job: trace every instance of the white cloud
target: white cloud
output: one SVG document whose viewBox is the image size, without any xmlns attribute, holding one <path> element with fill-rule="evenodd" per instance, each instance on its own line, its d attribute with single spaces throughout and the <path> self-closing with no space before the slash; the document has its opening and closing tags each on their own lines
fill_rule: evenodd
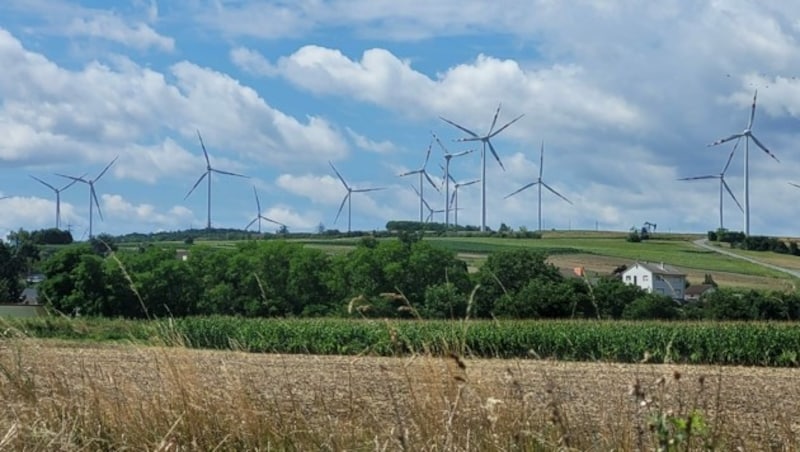
<svg viewBox="0 0 800 452">
<path fill-rule="evenodd" d="M 124 199 L 121 195 L 115 194 L 103 194 L 101 197 L 103 209 L 107 217 L 114 217 L 116 221 L 131 222 L 137 224 L 145 224 L 151 227 L 162 227 L 167 228 L 182 227 L 193 219 L 192 211 L 182 206 L 174 206 L 163 212 L 159 212 L 156 206 L 146 203 L 138 204 L 134 204 Z"/>
<path fill-rule="evenodd" d="M 375 141 L 357 133 L 348 127 L 346 130 L 348 134 L 358 148 L 372 152 L 383 154 L 390 153 L 397 150 L 397 148 L 392 142 L 387 140 L 379 141 Z"/>
<path fill-rule="evenodd" d="M 256 75 L 271 76 L 276 73 L 276 68 L 262 55 L 256 51 L 243 47 L 238 47 L 230 50 L 230 59 L 234 64 L 246 72 Z"/>
<path fill-rule="evenodd" d="M 107 40 L 141 50 L 146 50 L 152 47 L 167 51 L 173 51 L 175 47 L 174 39 L 161 35 L 148 25 L 143 23 L 128 24 L 121 18 L 112 14 L 96 14 L 89 17 L 74 18 L 65 28 L 64 33 L 68 36 L 88 37 Z"/>
</svg>

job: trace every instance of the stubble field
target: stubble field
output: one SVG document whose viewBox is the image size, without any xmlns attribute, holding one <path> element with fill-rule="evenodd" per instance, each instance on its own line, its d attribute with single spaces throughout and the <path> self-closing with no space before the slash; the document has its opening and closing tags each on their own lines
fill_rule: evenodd
<svg viewBox="0 0 800 452">
<path fill-rule="evenodd" d="M 558 362 L 539 360 L 488 360 L 423 357 L 392 358 L 256 354 L 123 345 L 99 346 L 26 339 L 0 342 L 0 391 L 5 407 L 0 422 L 0 450 L 116 450 L 130 448 L 138 450 L 542 450 L 632 450 L 657 448 L 659 440 L 686 441 L 723 450 L 796 449 L 800 444 L 800 391 L 795 370 L 765 368 Z"/>
</svg>

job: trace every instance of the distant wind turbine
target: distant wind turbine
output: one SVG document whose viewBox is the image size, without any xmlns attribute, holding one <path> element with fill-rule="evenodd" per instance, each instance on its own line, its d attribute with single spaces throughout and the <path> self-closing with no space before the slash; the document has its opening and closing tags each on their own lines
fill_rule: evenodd
<svg viewBox="0 0 800 452">
<path fill-rule="evenodd" d="M 752 141 L 767 154 L 775 160 L 779 162 L 778 158 L 758 140 L 752 132 L 752 128 L 755 114 L 757 94 L 757 90 L 755 90 L 749 119 L 747 127 L 744 131 L 718 140 L 707 146 L 714 146 L 736 139 L 745 138 L 744 173 L 744 234 L 750 236 L 750 217 L 749 194 L 749 142 Z"/>
<path fill-rule="evenodd" d="M 470 135 L 470 137 L 458 139 L 457 141 L 479 141 L 482 143 L 481 158 L 481 231 L 486 231 L 486 149 L 487 145 L 500 166 L 504 171 L 505 169 L 499 157 L 490 140 L 511 125 L 523 117 L 525 115 L 521 115 L 494 131 L 501 107 L 501 104 L 499 104 L 488 132 L 482 136 L 452 121 L 440 116 L 442 120 Z"/>
<path fill-rule="evenodd" d="M 425 218 L 424 223 L 428 223 L 433 220 L 434 214 L 439 213 L 444 213 L 447 209 L 435 209 L 431 207 L 427 201 L 421 198 L 425 208 L 428 210 L 428 214 Z M 420 193 L 412 184 L 411 186 L 410 186 L 419 197 Z"/>
<path fill-rule="evenodd" d="M 460 188 L 474 184 L 480 182 L 480 178 L 468 181 L 462 182 L 454 182 L 454 188 L 453 193 L 450 199 L 449 204 L 454 206 L 454 225 L 457 230 L 458 224 L 458 193 Z"/>
<path fill-rule="evenodd" d="M 211 229 L 211 173 L 214 172 L 221 174 L 245 178 L 248 178 L 248 176 L 221 170 L 211 167 L 210 160 L 202 138 L 198 129 L 197 133 L 204 155 L 207 164 L 206 171 L 201 175 L 185 197 L 184 200 L 187 199 L 200 183 L 203 179 L 207 177 L 208 184 L 207 193 L 207 229 Z"/>
<path fill-rule="evenodd" d="M 432 134 L 434 138 L 444 153 L 445 162 L 444 171 L 445 195 L 445 230 L 449 229 L 449 202 L 450 196 L 449 191 L 451 175 L 450 174 L 450 160 L 455 157 L 465 156 L 475 151 L 473 149 L 455 153 L 450 153 L 435 133 Z"/>
<path fill-rule="evenodd" d="M 74 179 L 67 184 L 59 188 L 57 188 L 41 179 L 35 176 L 31 175 L 29 176 L 54 191 L 56 195 L 56 229 L 60 229 L 60 221 L 61 217 L 60 210 L 60 194 L 65 190 L 71 186 L 78 182 L 78 179 Z M 85 177 L 85 174 L 80 177 Z"/>
<path fill-rule="evenodd" d="M 245 226 L 244 230 L 247 231 L 253 224 L 257 222 L 258 226 L 258 232 L 260 235 L 262 231 L 261 226 L 261 219 L 276 224 L 280 226 L 285 226 L 284 224 L 264 216 L 261 209 L 259 197 L 255 185 L 253 189 L 257 206 L 257 216 Z"/>
<path fill-rule="evenodd" d="M 101 210 L 96 194 L 94 185 L 107 171 L 116 161 L 119 157 L 117 156 L 93 179 L 85 179 L 84 176 L 77 177 L 61 174 L 57 174 L 58 176 L 67 178 L 77 182 L 86 183 L 89 187 L 89 226 L 88 231 L 90 241 L 93 237 L 93 207 L 96 206 L 98 211 L 98 215 L 102 221 L 103 218 Z"/>
<path fill-rule="evenodd" d="M 717 175 L 710 175 L 682 178 L 677 180 L 684 181 L 715 179 L 720 180 L 719 193 L 719 213 L 720 229 L 724 229 L 723 216 L 723 199 L 724 195 L 723 191 L 726 190 L 730 196 L 734 201 L 741 211 L 744 211 L 741 205 L 730 188 L 725 180 L 725 174 L 731 162 L 740 140 L 737 140 L 728 158 L 726 163 L 721 172 Z"/>
<path fill-rule="evenodd" d="M 539 175 L 537 180 L 526 185 L 513 192 L 505 197 L 506 199 L 522 191 L 535 185 L 538 185 L 538 231 L 542 231 L 542 187 L 546 188 L 551 192 L 559 197 L 568 203 L 572 205 L 572 202 L 551 187 L 543 181 L 543 160 L 544 146 L 542 141 L 540 152 L 540 156 Z"/>
<path fill-rule="evenodd" d="M 427 149 L 426 156 L 423 164 L 420 168 L 403 173 L 398 175 L 398 177 L 402 177 L 415 174 L 419 174 L 419 190 L 415 190 L 419 195 L 420 201 L 419 220 L 421 224 L 423 221 L 423 205 L 424 201 L 423 197 L 424 189 L 424 182 L 423 177 L 427 180 L 434 189 L 439 190 L 427 171 L 425 169 L 430 157 L 432 145 L 432 140 Z"/>
<path fill-rule="evenodd" d="M 386 189 L 384 187 L 370 188 L 362 188 L 358 189 L 350 186 L 341 175 L 332 163 L 329 161 L 331 167 L 347 191 L 337 212 L 334 223 L 337 221 L 344 207 L 346 202 L 348 206 L 348 233 L 351 232 L 351 222 L 352 216 L 351 201 L 353 193 L 361 193 L 382 190 Z"/>
</svg>

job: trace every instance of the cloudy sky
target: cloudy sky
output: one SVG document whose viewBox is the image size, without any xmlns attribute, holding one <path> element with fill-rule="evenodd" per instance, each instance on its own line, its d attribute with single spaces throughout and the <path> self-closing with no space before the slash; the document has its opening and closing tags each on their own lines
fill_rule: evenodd
<svg viewBox="0 0 800 452">
<path fill-rule="evenodd" d="M 496 128 L 524 113 L 523 117 L 492 140 L 505 170 L 489 155 L 486 181 L 487 225 L 536 228 L 536 187 L 504 200 L 505 196 L 538 177 L 540 145 L 544 142 L 544 181 L 574 203 L 543 193 L 544 228 L 625 230 L 649 220 L 661 230 L 702 232 L 719 226 L 719 183 L 715 180 L 680 182 L 681 177 L 719 174 L 734 143 L 708 148 L 708 143 L 745 129 L 755 88 L 759 93 L 753 133 L 781 162 L 750 146 L 751 233 L 800 236 L 800 191 L 788 182 L 800 182 L 800 41 L 800 4 L 733 0 L 704 2 L 611 0 L 565 2 L 549 0 L 459 1 L 309 0 L 283 1 L 217 0 L 132 1 L 62 0 L 2 0 L 0 10 L 0 197 L 0 233 L 19 228 L 34 229 L 55 226 L 55 194 L 31 174 L 59 188 L 70 181 L 55 173 L 95 178 L 114 157 L 119 159 L 95 185 L 103 219 L 95 218 L 94 231 L 115 234 L 204 227 L 207 218 L 205 180 L 184 200 L 206 166 L 196 131 L 201 133 L 214 168 L 247 175 L 249 179 L 213 174 L 212 222 L 215 227 L 243 228 L 257 213 L 252 187 L 258 190 L 263 214 L 298 232 L 347 227 L 347 206 L 334 224 L 345 190 L 327 162 L 332 162 L 352 187 L 387 187 L 382 191 L 352 194 L 352 229 L 382 229 L 389 219 L 417 219 L 420 203 L 410 186 L 419 180 L 396 175 L 421 167 L 434 131 L 451 153 L 481 147 L 474 143 L 456 142 L 466 134 L 438 118 L 443 116 L 483 135 L 488 130 L 498 105 L 502 104 Z M 79 183 L 62 192 L 62 222 L 78 238 L 85 237 L 89 215 L 89 186 Z M 480 224 L 480 183 L 459 191 L 459 223 Z M 465 182 L 480 176 L 480 151 L 451 160 L 454 179 Z M 743 142 L 732 161 L 725 179 L 743 204 Z M 434 143 L 427 169 L 437 185 L 442 179 L 443 151 Z M 725 218 L 727 227 L 742 230 L 742 215 L 726 193 Z M 426 199 L 433 209 L 444 208 L 444 196 L 426 185 Z"/>
</svg>

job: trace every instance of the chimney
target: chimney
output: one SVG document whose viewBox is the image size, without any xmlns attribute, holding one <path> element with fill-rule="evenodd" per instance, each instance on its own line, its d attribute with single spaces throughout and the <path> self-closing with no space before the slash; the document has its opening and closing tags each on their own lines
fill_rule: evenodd
<svg viewBox="0 0 800 452">
<path fill-rule="evenodd" d="M 660 269 L 663 270 L 665 269 L 664 266 L 663 260 L 661 263 L 660 261 Z"/>
</svg>

